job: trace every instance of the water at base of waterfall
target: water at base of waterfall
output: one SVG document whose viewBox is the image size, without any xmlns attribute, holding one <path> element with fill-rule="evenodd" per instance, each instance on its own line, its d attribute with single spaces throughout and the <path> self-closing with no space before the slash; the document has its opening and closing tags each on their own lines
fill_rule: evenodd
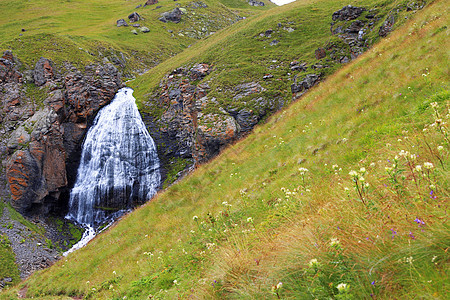
<svg viewBox="0 0 450 300">
<path fill-rule="evenodd" d="M 77 180 L 70 194 L 69 211 L 66 218 L 76 222 L 86 229 L 81 240 L 73 247 L 65 253 L 65 255 L 84 246 L 94 237 L 99 226 L 115 219 L 131 208 L 151 199 L 156 192 L 160 184 L 159 162 L 155 145 L 144 124 L 135 103 L 135 99 L 132 95 L 133 90 L 129 88 L 119 90 L 112 102 L 100 110 L 87 134 L 83 144 L 80 164 L 77 173 Z"/>
</svg>

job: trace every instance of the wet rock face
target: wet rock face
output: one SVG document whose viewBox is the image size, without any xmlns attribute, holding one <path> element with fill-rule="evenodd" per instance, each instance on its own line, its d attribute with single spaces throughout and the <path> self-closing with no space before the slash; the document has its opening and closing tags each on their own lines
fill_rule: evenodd
<svg viewBox="0 0 450 300">
<path fill-rule="evenodd" d="M 0 195 L 11 196 L 11 205 L 23 214 L 31 214 L 44 215 L 64 210 L 66 205 L 64 197 L 75 180 L 82 140 L 91 121 L 99 109 L 110 102 L 121 85 L 120 73 L 112 64 L 87 66 L 82 72 L 69 65 L 64 66 L 67 71 L 63 74 L 59 74 L 56 66 L 48 59 L 40 58 L 28 79 L 46 96 L 41 105 L 36 105 L 35 100 L 28 98 L 26 92 L 27 86 L 23 85 L 26 77 L 18 71 L 18 63 L 10 52 L 5 52 L 0 62 L 0 96 L 2 117 L 0 123 L 1 149 L 0 158 L 5 171 L 1 173 L 8 185 L 0 187 Z"/>
</svg>

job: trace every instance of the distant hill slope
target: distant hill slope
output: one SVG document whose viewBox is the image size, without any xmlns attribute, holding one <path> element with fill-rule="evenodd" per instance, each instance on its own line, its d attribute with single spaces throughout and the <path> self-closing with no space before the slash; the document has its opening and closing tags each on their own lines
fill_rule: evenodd
<svg viewBox="0 0 450 300">
<path fill-rule="evenodd" d="M 446 1 L 434 1 L 397 31 L 301 97 L 287 108 L 271 117 L 266 124 L 256 127 L 253 134 L 225 150 L 215 159 L 158 195 L 155 199 L 127 216 L 84 248 L 59 261 L 51 268 L 35 273 L 31 278 L 0 296 L 13 299 L 18 293 L 24 297 L 51 298 L 83 297 L 87 299 L 171 299 L 175 298 L 284 299 L 444 298 L 448 290 L 449 242 L 448 217 L 450 144 L 448 132 L 450 113 L 449 101 L 448 6 Z"/>
<path fill-rule="evenodd" d="M 181 1 L 164 0 L 145 6 L 146 1 L 142 0 L 123 1 L 115 0 L 88 1 L 84 0 L 70 1 L 44 0 L 30 1 L 14 1 L 2 1 L 2 13 L 3 17 L 0 21 L 0 49 L 11 50 L 25 63 L 32 67 L 41 56 L 45 57 L 59 63 L 66 61 L 83 65 L 105 59 L 117 63 L 126 69 L 126 75 L 130 76 L 148 69 L 181 51 L 198 40 L 245 17 L 275 5 L 268 1 L 264 7 L 250 6 L 245 0 L 211 1 Z M 163 13 L 171 11 L 177 7 L 182 9 L 179 23 L 169 22 L 165 23 L 158 20 Z M 141 17 L 134 23 L 127 17 L 135 12 Z M 117 27 L 116 22 L 123 18 L 128 26 Z M 150 31 L 146 34 L 140 30 L 146 28 Z"/>
</svg>

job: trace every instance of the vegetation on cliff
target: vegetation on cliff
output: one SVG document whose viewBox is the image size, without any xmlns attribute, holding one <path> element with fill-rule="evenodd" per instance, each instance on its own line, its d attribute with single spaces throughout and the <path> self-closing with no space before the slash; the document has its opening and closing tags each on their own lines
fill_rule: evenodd
<svg viewBox="0 0 450 300">
<path fill-rule="evenodd" d="M 2 296 L 14 298 L 19 293 L 34 298 L 83 297 L 88 299 L 197 298 L 351 299 L 376 298 L 444 298 L 448 290 L 449 244 L 447 213 L 449 194 L 450 144 L 448 130 L 450 111 L 448 56 L 448 7 L 445 1 L 434 1 L 414 16 L 406 24 L 283 110 L 255 129 L 253 134 L 226 149 L 215 159 L 158 195 L 155 199 L 125 217 L 82 249 L 61 260 L 50 268 L 36 273 L 18 286 L 5 292 Z"/>
</svg>

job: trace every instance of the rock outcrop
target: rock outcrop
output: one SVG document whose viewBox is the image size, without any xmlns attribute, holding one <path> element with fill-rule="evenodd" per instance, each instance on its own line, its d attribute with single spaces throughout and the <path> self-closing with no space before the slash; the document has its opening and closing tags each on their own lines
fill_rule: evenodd
<svg viewBox="0 0 450 300">
<path fill-rule="evenodd" d="M 186 160 L 188 165 L 193 165 L 207 161 L 217 155 L 227 145 L 250 132 L 259 121 L 269 113 L 280 109 L 284 103 L 281 99 L 267 99 L 262 96 L 256 96 L 262 94 L 265 90 L 259 83 L 251 82 L 240 84 L 225 92 L 233 95 L 232 103 L 226 104 L 219 104 L 214 97 L 209 97 L 210 87 L 204 78 L 213 71 L 210 65 L 204 64 L 197 64 L 191 67 L 178 68 L 169 74 L 161 81 L 159 90 L 147 102 L 147 108 L 143 109 L 154 113 L 144 114 L 144 120 L 157 146 L 162 169 L 162 179 L 166 179 L 166 173 L 171 167 L 171 162 L 175 159 Z M 247 103 L 246 106 L 232 104 L 234 103 Z"/>
<path fill-rule="evenodd" d="M 171 11 L 162 13 L 160 18 L 158 19 L 161 21 L 165 23 L 169 22 L 178 23 L 181 21 L 182 12 L 180 8 L 177 7 Z"/>
<path fill-rule="evenodd" d="M 366 11 L 366 8 L 360 7 L 355 7 L 351 5 L 348 5 L 337 11 L 333 13 L 332 18 L 333 21 L 348 21 L 353 20 L 359 17 L 362 13 L 362 12 Z"/>
<path fill-rule="evenodd" d="M 261 1 L 254 0 L 250 0 L 248 1 L 249 5 L 254 6 L 265 6 L 265 3 Z"/>
<path fill-rule="evenodd" d="M 7 186 L 0 189 L 4 195 L 10 194 L 13 207 L 23 214 L 40 214 L 45 215 L 53 211 L 64 210 L 68 189 L 75 180 L 80 151 L 81 143 L 87 128 L 98 110 L 111 101 L 121 84 L 120 74 L 112 64 L 86 66 L 83 72 L 68 64 L 60 68 L 67 70 L 63 74 L 59 73 L 54 63 L 47 59 L 40 58 L 31 74 L 25 75 L 18 71 L 19 63 L 10 52 L 5 52 L 0 62 L 0 99 L 2 106 L 2 118 L 0 123 L 2 142 L 0 153 L 6 176 Z M 30 90 L 45 99 L 30 96 Z M 27 85 L 22 84 L 27 81 Z"/>
<path fill-rule="evenodd" d="M 294 82 L 291 86 L 291 91 L 295 96 L 293 97 L 299 97 L 312 87 L 317 84 L 320 80 L 320 75 L 316 74 L 307 74 L 301 81 L 297 82 L 297 78 L 295 76 L 294 81 Z"/>
</svg>

